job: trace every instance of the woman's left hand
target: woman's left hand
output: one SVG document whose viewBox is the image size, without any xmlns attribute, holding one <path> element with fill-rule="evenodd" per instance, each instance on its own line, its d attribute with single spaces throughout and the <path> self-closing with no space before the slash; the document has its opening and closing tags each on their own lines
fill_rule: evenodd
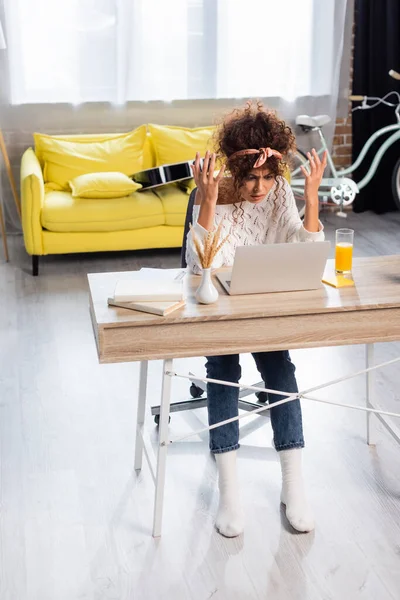
<svg viewBox="0 0 400 600">
<path fill-rule="evenodd" d="M 305 177 L 305 184 L 304 193 L 306 204 L 318 203 L 318 191 L 327 163 L 327 152 L 325 151 L 322 157 L 322 162 L 320 159 L 315 149 L 313 148 L 311 154 L 309 151 L 307 155 L 309 162 L 309 171 L 302 165 L 301 169 Z"/>
</svg>

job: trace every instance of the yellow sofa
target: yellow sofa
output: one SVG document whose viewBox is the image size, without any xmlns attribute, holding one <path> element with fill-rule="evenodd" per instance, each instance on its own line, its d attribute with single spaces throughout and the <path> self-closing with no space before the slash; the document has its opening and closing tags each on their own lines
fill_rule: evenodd
<svg viewBox="0 0 400 600">
<path fill-rule="evenodd" d="M 125 134 L 90 135 L 82 136 L 48 136 L 35 133 L 35 149 L 29 147 L 23 154 L 21 168 L 21 192 L 23 233 L 26 250 L 32 257 L 33 274 L 37 276 L 39 255 L 55 254 L 181 247 L 187 206 L 189 194 L 181 185 L 173 183 L 149 190 L 138 191 L 121 198 L 74 198 L 67 182 L 72 176 L 88 172 L 121 171 L 128 175 L 140 170 L 171 163 L 189 160 L 194 157 L 196 151 L 204 152 L 210 146 L 211 128 L 190 129 L 149 124 Z M 121 136 L 129 136 L 129 155 L 121 145 Z M 96 155 L 94 159 L 91 154 L 92 150 Z"/>
</svg>

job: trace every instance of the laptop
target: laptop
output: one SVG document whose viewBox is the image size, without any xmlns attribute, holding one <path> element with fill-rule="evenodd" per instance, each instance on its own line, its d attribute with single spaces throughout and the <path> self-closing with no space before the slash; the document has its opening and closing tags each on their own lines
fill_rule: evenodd
<svg viewBox="0 0 400 600">
<path fill-rule="evenodd" d="M 215 275 L 229 295 L 236 295 L 291 291 L 310 290 L 322 287 L 321 281 L 330 249 L 330 242 L 302 242 L 300 243 L 288 243 L 248 246 L 238 246 L 235 253 L 233 266 L 231 270 L 216 271 Z"/>
</svg>

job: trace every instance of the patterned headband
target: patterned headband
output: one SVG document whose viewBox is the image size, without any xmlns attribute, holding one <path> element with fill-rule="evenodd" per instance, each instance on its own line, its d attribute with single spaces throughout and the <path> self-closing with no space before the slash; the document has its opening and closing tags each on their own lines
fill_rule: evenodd
<svg viewBox="0 0 400 600">
<path fill-rule="evenodd" d="M 262 166 L 266 162 L 268 158 L 274 156 L 280 160 L 282 158 L 282 154 L 276 150 L 270 148 L 269 146 L 265 148 L 253 149 L 247 149 L 238 151 L 232 154 L 229 158 L 230 159 L 235 156 L 247 155 L 252 154 L 261 154 L 254 163 L 253 168 L 257 168 Z"/>
</svg>

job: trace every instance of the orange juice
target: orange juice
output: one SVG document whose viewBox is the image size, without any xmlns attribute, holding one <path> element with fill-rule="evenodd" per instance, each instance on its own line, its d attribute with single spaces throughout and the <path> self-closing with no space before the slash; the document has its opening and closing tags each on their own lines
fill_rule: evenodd
<svg viewBox="0 0 400 600">
<path fill-rule="evenodd" d="M 338 272 L 346 272 L 351 271 L 352 267 L 352 261 L 353 245 L 349 243 L 336 243 L 335 266 L 335 270 Z"/>
</svg>

